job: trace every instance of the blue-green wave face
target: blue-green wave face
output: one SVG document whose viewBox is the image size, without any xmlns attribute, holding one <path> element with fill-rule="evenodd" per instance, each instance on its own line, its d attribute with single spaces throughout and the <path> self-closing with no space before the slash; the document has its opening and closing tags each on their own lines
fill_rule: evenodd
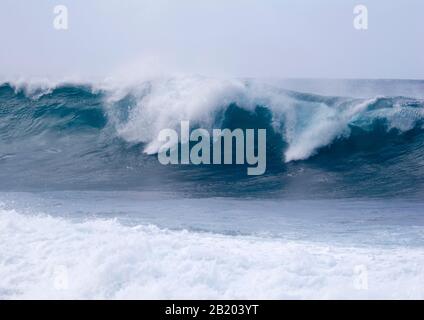
<svg viewBox="0 0 424 320">
<path fill-rule="evenodd" d="M 0 85 L 0 190 L 7 191 L 79 190 L 156 190 L 187 193 L 193 196 L 262 196 L 295 198 L 346 197 L 421 197 L 424 191 L 424 101 L 416 98 L 387 96 L 364 98 L 355 98 L 312 95 L 246 81 L 222 81 L 194 78 L 151 81 L 120 90 L 94 90 L 91 86 L 75 85 L 63 85 L 47 90 L 36 89 L 30 92 L 8 84 Z M 161 165 L 157 158 L 158 145 L 157 136 L 161 129 L 169 128 L 177 130 L 181 120 L 189 120 L 193 128 L 267 129 L 267 172 L 261 176 L 248 176 L 244 165 Z"/>
</svg>

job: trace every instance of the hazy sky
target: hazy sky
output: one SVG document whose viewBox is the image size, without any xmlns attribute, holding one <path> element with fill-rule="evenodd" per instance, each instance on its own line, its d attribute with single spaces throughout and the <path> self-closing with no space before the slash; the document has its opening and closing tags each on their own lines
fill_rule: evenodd
<svg viewBox="0 0 424 320">
<path fill-rule="evenodd" d="M 254 77 L 386 78 L 405 78 L 424 79 L 424 0 L 418 0 L 190 0 L 60 0 L 0 0 L 0 26 L 2 33 L 0 40 L 0 76 L 49 76 L 53 77 L 72 76 L 108 76 L 117 72 L 126 73 L 194 73 L 213 76 Z M 369 30 L 359 31 L 353 28 L 353 7 L 358 4 L 366 4 L 369 11 Z M 69 31 L 60 31 L 53 29 L 54 5 L 65 4 L 69 10 Z"/>
</svg>

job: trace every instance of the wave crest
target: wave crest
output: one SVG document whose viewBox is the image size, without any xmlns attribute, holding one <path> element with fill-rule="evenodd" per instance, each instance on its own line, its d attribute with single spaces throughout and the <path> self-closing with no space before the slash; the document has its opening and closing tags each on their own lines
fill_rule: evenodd
<svg viewBox="0 0 424 320">
<path fill-rule="evenodd" d="M 395 128 L 401 132 L 407 132 L 421 123 L 424 116 L 423 100 L 401 97 L 377 97 L 369 99 L 363 99 L 339 97 L 327 97 L 290 91 L 253 81 L 231 80 L 221 80 L 198 77 L 184 77 L 145 82 L 140 86 L 130 89 L 123 97 L 121 91 L 119 98 L 109 95 L 109 114 L 120 136 L 127 141 L 145 143 L 145 153 L 154 154 L 158 152 L 160 144 L 157 140 L 160 130 L 167 128 L 178 130 L 181 121 L 188 120 L 195 125 L 209 130 L 216 127 L 222 128 L 224 123 L 229 124 L 225 119 L 226 111 L 234 105 L 252 115 L 256 114 L 257 108 L 265 108 L 270 114 L 268 126 L 280 136 L 286 146 L 282 152 L 282 160 L 287 162 L 307 159 L 314 155 L 322 148 L 330 145 L 339 138 L 349 138 L 352 125 L 370 131 L 373 122 L 383 119 L 387 124 L 387 132 Z M 258 118 L 258 123 L 249 123 L 252 128 L 264 128 L 264 124 Z M 241 120 L 238 125 L 246 127 Z"/>
</svg>

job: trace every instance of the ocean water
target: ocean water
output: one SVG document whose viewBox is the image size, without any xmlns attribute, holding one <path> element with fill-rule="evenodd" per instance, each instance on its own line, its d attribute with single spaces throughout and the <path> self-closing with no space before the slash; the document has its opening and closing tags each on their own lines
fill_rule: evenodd
<svg viewBox="0 0 424 320">
<path fill-rule="evenodd" d="M 0 84 L 0 299 L 29 298 L 125 298 L 270 298 L 305 299 L 401 298 L 418 299 L 424 296 L 424 81 L 353 80 L 349 81 L 224 79 L 185 76 L 164 79 L 160 78 L 127 85 L 64 83 L 52 85 L 20 83 Z M 163 128 L 178 129 L 181 120 L 189 120 L 194 128 L 267 128 L 267 172 L 261 176 L 246 176 L 246 166 L 226 165 L 186 165 L 164 166 L 157 161 L 158 133 Z"/>
</svg>

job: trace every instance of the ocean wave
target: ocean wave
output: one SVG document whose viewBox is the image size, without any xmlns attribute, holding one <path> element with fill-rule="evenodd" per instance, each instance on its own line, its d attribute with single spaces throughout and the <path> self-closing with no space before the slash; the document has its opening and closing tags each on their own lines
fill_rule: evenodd
<svg viewBox="0 0 424 320">
<path fill-rule="evenodd" d="M 249 125 L 253 128 L 268 127 L 276 133 L 280 135 L 286 145 L 282 159 L 287 162 L 307 159 L 323 147 L 329 146 L 340 137 L 349 138 L 352 127 L 357 127 L 372 133 L 372 126 L 377 122 L 385 121 L 388 131 L 395 129 L 401 133 L 409 131 L 416 127 L 421 128 L 424 115 L 424 100 L 401 97 L 378 97 L 367 99 L 359 99 L 336 97 L 327 97 L 288 91 L 283 89 L 240 80 L 222 80 L 198 77 L 185 77 L 149 81 L 119 90 L 99 91 L 87 85 L 35 86 L 14 85 L 13 94 L 6 92 L 13 86 L 3 85 L 2 113 L 29 113 L 35 119 L 45 117 L 46 122 L 52 117 L 51 126 L 68 120 L 69 127 L 80 124 L 95 127 L 104 127 L 106 122 L 113 124 L 117 134 L 126 141 L 146 144 L 145 151 L 149 154 L 157 153 L 160 145 L 157 139 L 159 131 L 166 128 L 177 129 L 182 121 L 191 121 L 195 126 L 210 129 L 226 125 L 234 127 L 234 122 L 245 128 Z M 19 99 L 21 93 L 30 98 L 25 105 L 14 105 L 6 100 Z M 270 114 L 268 119 L 262 119 L 258 113 L 261 108 Z M 242 121 L 250 115 L 257 118 L 246 123 Z M 234 117 L 234 108 L 238 108 L 239 119 Z M 82 123 L 72 124 L 74 119 L 79 119 Z"/>
<path fill-rule="evenodd" d="M 22 159 L 21 165 L 39 167 L 49 164 L 60 170 L 60 166 L 76 174 L 72 179 L 77 179 L 80 168 L 68 168 L 84 159 L 87 170 L 104 170 L 95 164 L 107 162 L 109 168 L 121 165 L 142 170 L 159 149 L 158 135 L 161 130 L 167 128 L 178 130 L 181 121 L 189 120 L 194 128 L 267 128 L 267 140 L 268 168 L 279 167 L 287 171 L 291 164 L 298 163 L 318 165 L 328 170 L 330 165 L 339 168 L 347 158 L 354 167 L 369 165 L 381 166 L 391 160 L 405 162 L 404 168 L 415 167 L 419 172 L 423 162 L 424 100 L 405 97 L 383 97 L 357 98 L 317 95 L 292 91 L 255 80 L 225 79 L 215 79 L 196 76 L 159 78 L 128 85 L 58 83 L 54 84 L 4 84 L 0 86 L 0 136 L 1 140 L 0 163 L 7 164 L 13 159 L 17 169 L 18 159 Z M 58 159 L 58 154 L 67 157 Z"/>
</svg>

